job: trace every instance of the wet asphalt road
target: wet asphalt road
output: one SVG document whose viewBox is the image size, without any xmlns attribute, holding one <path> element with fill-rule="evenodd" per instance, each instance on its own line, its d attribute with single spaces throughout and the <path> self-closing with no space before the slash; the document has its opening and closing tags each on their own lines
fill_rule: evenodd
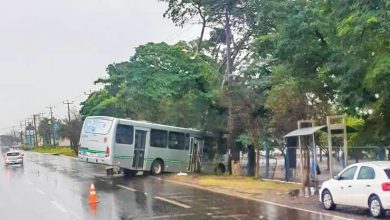
<svg viewBox="0 0 390 220">
<path fill-rule="evenodd" d="M 104 166 L 82 162 L 72 158 L 26 152 L 24 166 L 17 166 L 5 167 L 1 158 L 0 175 L 0 219 L 105 219 L 209 219 L 317 219 L 337 219 L 331 217 L 282 207 L 228 196 L 167 182 L 150 176 L 139 176 L 129 179 L 121 178 L 111 179 L 104 177 Z M 89 205 L 88 199 L 90 183 L 95 183 L 99 202 L 95 207 Z"/>
</svg>

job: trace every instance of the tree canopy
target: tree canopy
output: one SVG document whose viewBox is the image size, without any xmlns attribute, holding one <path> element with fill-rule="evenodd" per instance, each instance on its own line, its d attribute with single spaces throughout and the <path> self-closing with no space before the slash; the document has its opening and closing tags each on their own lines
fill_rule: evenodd
<svg viewBox="0 0 390 220">
<path fill-rule="evenodd" d="M 137 47 L 134 55 L 126 62 L 110 64 L 107 68 L 107 77 L 96 81 L 105 87 L 93 93 L 82 103 L 81 115 L 106 115 L 146 120 L 161 123 L 230 133 L 237 138 L 243 134 L 251 136 L 251 143 L 263 143 L 264 137 L 279 140 L 286 133 L 296 128 L 296 121 L 302 119 L 312 119 L 324 124 L 326 115 L 345 114 L 353 121 L 358 122 L 359 133 L 353 137 L 355 144 L 373 144 L 382 146 L 390 144 L 390 96 L 389 92 L 390 72 L 390 23 L 389 14 L 390 4 L 387 0 L 321 1 L 291 0 L 161 0 L 169 4 L 163 16 L 170 19 L 178 26 L 191 25 L 198 22 L 202 27 L 195 49 L 185 42 L 181 42 L 171 45 L 164 43 L 150 43 Z M 221 87 L 228 77 L 230 82 L 227 88 Z M 229 119 L 234 121 L 232 129 L 228 130 Z M 205 37 L 205 31 L 209 32 L 209 37 Z"/>
</svg>

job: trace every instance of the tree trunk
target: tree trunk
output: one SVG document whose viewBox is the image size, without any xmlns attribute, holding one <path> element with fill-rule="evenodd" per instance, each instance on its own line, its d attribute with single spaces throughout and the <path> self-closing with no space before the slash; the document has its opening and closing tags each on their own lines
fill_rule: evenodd
<svg viewBox="0 0 390 220">
<path fill-rule="evenodd" d="M 270 172 L 270 165 L 269 161 L 270 163 L 269 159 L 270 155 L 270 150 L 268 146 L 267 145 L 266 152 L 266 175 L 265 175 L 268 180 L 270 177 L 269 173 L 270 174 L 269 170 Z"/>
<path fill-rule="evenodd" d="M 310 151 L 307 147 L 306 152 L 306 158 L 307 156 L 306 165 L 307 169 L 305 170 L 307 171 L 306 174 L 306 186 L 310 186 L 310 162 L 311 164 L 310 159 Z"/>
<path fill-rule="evenodd" d="M 259 179 L 259 150 L 258 146 L 256 146 L 255 153 L 256 156 L 254 157 L 256 158 L 255 163 L 255 179 Z"/>
<path fill-rule="evenodd" d="M 247 176 L 254 176 L 255 172 L 254 173 L 255 166 L 255 162 L 256 158 L 255 153 L 256 155 L 254 147 L 251 145 L 249 146 L 248 147 L 248 159 L 247 172 Z"/>
<path fill-rule="evenodd" d="M 202 44 L 204 36 L 204 34 L 206 26 L 206 20 L 202 18 L 203 19 L 201 33 L 199 38 L 198 47 L 199 52 L 202 48 Z"/>
</svg>

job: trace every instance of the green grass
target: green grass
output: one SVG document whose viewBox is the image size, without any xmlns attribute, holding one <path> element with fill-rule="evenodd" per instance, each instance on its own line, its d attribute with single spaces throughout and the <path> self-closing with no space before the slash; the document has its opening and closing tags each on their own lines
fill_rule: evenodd
<svg viewBox="0 0 390 220">
<path fill-rule="evenodd" d="M 67 156 L 76 157 L 76 155 L 72 148 L 71 147 L 67 147 L 49 146 L 44 146 L 40 147 L 37 147 L 32 149 L 33 152 L 46 153 L 55 154 L 59 154 Z"/>
<path fill-rule="evenodd" d="M 299 189 L 300 185 L 292 183 L 287 183 L 270 181 L 266 180 L 257 180 L 252 177 L 231 176 L 225 175 L 221 176 L 217 175 L 196 175 L 192 174 L 187 176 L 172 176 L 171 179 L 182 182 L 184 182 L 206 187 L 216 187 L 228 190 L 245 193 L 250 193 L 255 194 L 263 191 L 270 191 L 287 192 L 294 189 Z"/>
</svg>

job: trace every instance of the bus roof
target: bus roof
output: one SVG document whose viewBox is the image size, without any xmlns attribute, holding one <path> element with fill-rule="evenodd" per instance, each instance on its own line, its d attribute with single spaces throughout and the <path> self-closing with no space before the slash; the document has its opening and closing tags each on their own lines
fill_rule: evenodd
<svg viewBox="0 0 390 220">
<path fill-rule="evenodd" d="M 198 129 L 179 127 L 166 125 L 154 123 L 148 121 L 142 120 L 137 121 L 137 120 L 126 119 L 118 118 L 107 116 L 89 116 L 86 118 L 96 118 L 106 120 L 113 120 L 117 119 L 122 122 L 125 122 L 140 126 L 144 125 L 151 127 L 163 129 L 168 129 L 183 130 L 198 133 L 203 132 L 200 130 L 196 130 Z"/>
</svg>

